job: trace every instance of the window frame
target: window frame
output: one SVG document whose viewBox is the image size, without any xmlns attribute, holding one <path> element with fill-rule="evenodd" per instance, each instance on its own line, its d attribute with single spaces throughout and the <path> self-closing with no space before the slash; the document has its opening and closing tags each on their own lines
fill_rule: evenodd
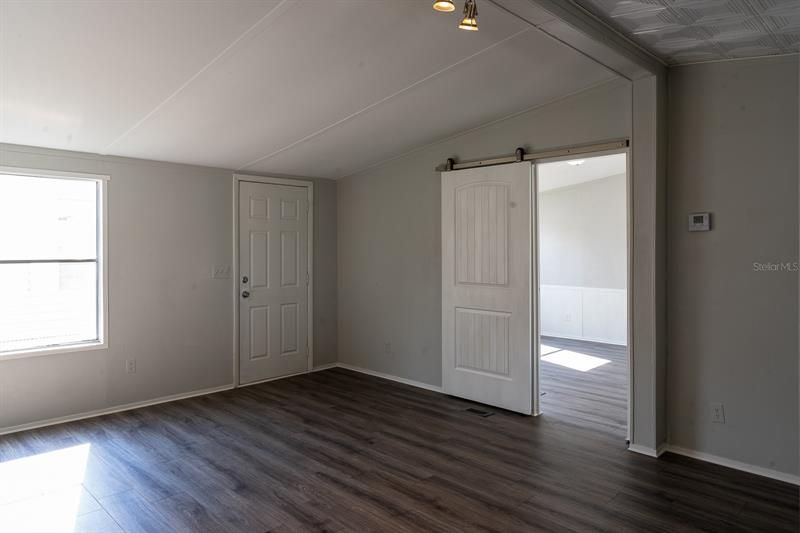
<svg viewBox="0 0 800 533">
<path fill-rule="evenodd" d="M 82 352 L 107 349 L 109 345 L 108 325 L 109 321 L 108 303 L 107 218 L 107 184 L 111 179 L 110 175 L 81 172 L 74 172 L 5 166 L 0 166 L 0 181 L 6 176 L 24 176 L 36 178 L 44 178 L 89 181 L 95 182 L 98 188 L 97 205 L 97 323 L 98 340 L 70 343 L 4 352 L 0 352 L 0 361 L 14 359 L 74 352 Z"/>
</svg>

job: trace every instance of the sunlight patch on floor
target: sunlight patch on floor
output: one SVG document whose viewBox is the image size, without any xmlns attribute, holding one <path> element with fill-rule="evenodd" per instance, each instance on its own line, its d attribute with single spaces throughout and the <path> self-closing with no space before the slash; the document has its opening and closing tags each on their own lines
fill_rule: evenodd
<svg viewBox="0 0 800 533">
<path fill-rule="evenodd" d="M 541 360 L 547 362 L 583 372 L 589 371 L 611 362 L 610 360 L 581 353 L 565 350 L 560 350 L 554 349 L 546 352 L 544 348 L 552 348 L 548 346 L 542 345 L 542 355 Z"/>
<path fill-rule="evenodd" d="M 544 344 L 540 344 L 540 355 L 542 356 L 555 352 L 560 351 L 560 349 L 555 347 Z"/>
<path fill-rule="evenodd" d="M 0 532 L 70 532 L 75 529 L 76 521 L 83 500 L 91 497 L 83 488 L 82 483 L 84 479 L 90 447 L 90 443 L 0 463 Z"/>
</svg>

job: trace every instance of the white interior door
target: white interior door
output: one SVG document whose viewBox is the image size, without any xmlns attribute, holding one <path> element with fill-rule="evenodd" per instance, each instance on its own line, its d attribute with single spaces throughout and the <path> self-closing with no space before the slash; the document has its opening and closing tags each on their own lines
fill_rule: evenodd
<svg viewBox="0 0 800 533">
<path fill-rule="evenodd" d="M 240 384 L 298 373 L 308 370 L 309 347 L 308 342 L 308 287 L 310 279 L 308 268 L 308 207 L 307 188 L 241 181 L 239 185 L 239 322 Z"/>
<path fill-rule="evenodd" d="M 535 356 L 538 325 L 534 315 L 535 265 L 535 192 L 531 162 L 501 165 L 442 173 L 443 389 L 448 394 L 527 414 L 538 411 Z"/>
</svg>

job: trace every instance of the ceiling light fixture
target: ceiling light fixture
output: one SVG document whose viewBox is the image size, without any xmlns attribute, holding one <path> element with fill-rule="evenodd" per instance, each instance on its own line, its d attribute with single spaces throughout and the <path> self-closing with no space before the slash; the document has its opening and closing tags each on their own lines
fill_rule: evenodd
<svg viewBox="0 0 800 533">
<path fill-rule="evenodd" d="M 464 17 L 458 27 L 461 29 L 471 31 L 478 31 L 477 14 L 478 16 L 477 8 L 475 0 L 466 0 L 463 13 Z"/>
<path fill-rule="evenodd" d="M 451 12 L 455 11 L 455 6 L 452 0 L 436 0 L 433 4 L 433 9 L 440 12 Z"/>
<path fill-rule="evenodd" d="M 585 160 L 581 159 L 577 159 L 579 160 L 573 160 L 567 161 L 567 164 L 573 166 L 579 166 L 585 163 Z"/>
</svg>

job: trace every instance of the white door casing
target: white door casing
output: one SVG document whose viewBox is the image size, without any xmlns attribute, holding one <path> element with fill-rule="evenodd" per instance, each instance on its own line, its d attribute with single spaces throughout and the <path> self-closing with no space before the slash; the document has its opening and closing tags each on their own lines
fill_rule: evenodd
<svg viewBox="0 0 800 533">
<path fill-rule="evenodd" d="M 240 181 L 239 186 L 239 313 L 239 383 L 244 384 L 304 372 L 309 366 L 308 321 L 310 272 L 308 268 L 309 236 L 308 212 L 310 206 L 307 187 Z"/>
<path fill-rule="evenodd" d="M 442 282 L 443 388 L 445 393 L 529 415 L 537 409 L 534 356 L 537 351 L 534 340 L 538 326 L 534 314 L 535 248 L 533 244 L 535 216 L 534 188 L 531 162 L 518 163 L 446 172 L 442 172 Z"/>
</svg>

